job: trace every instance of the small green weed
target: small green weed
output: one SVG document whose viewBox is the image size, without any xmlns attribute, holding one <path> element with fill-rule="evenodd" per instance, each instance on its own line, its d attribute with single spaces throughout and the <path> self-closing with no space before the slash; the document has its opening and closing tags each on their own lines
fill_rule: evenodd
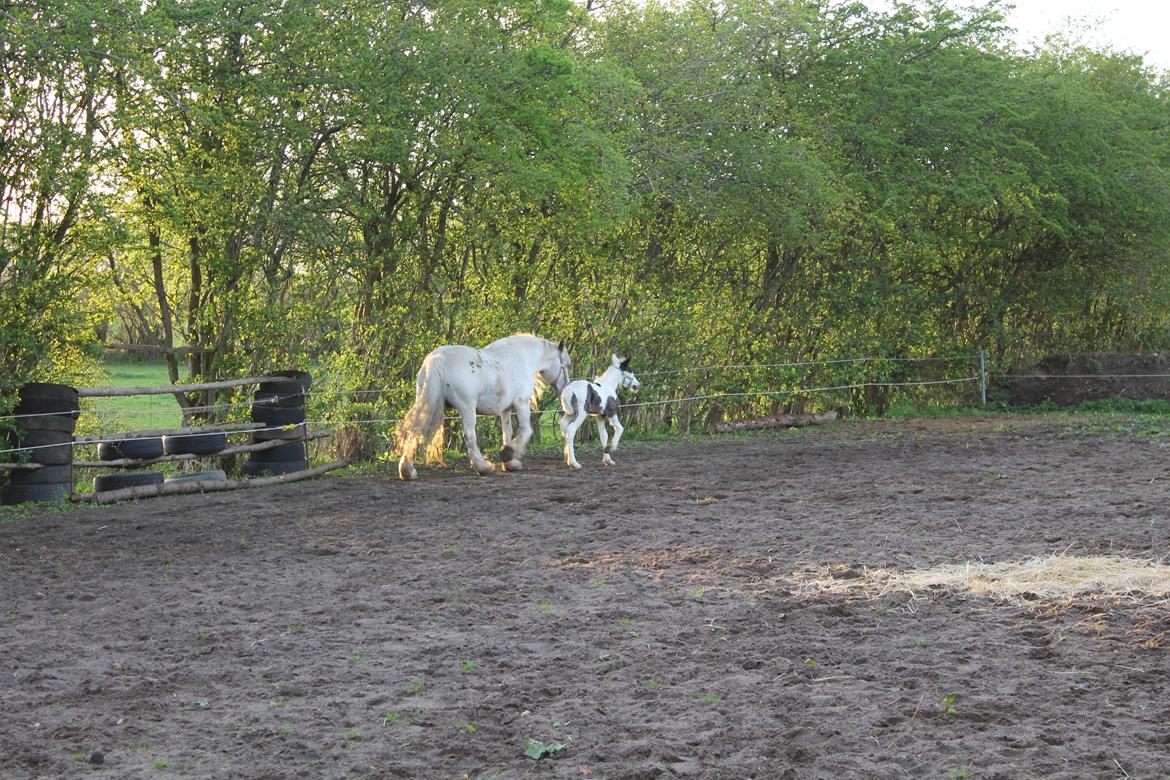
<svg viewBox="0 0 1170 780">
<path fill-rule="evenodd" d="M 528 758 L 538 760 L 547 756 L 551 756 L 568 748 L 568 744 L 561 742 L 546 743 L 542 741 L 529 738 L 524 754 Z"/>
<path fill-rule="evenodd" d="M 461 664 L 461 668 L 463 672 L 471 672 L 477 667 L 477 663 L 474 661 L 466 661 Z"/>
<path fill-rule="evenodd" d="M 409 695 L 415 695 L 423 693 L 426 689 L 426 683 L 422 680 L 415 680 L 406 687 L 405 692 Z"/>
<path fill-rule="evenodd" d="M 940 705 L 945 708 L 944 716 L 949 717 L 957 716 L 958 712 L 954 705 L 957 699 L 956 694 L 946 694 L 940 701 Z"/>
</svg>

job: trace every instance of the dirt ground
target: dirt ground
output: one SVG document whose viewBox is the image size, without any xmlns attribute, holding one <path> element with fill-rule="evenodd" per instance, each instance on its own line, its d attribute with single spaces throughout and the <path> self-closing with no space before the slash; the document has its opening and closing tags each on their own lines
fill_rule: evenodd
<svg viewBox="0 0 1170 780">
<path fill-rule="evenodd" d="M 487 478 L 470 477 L 465 465 L 423 470 L 420 481 L 344 476 L 251 491 L 151 499 L 109 507 L 44 513 L 0 523 L 0 775 L 4 777 L 437 777 L 657 778 L 1156 777 L 1170 775 L 1170 670 L 1167 608 L 1136 599 L 1002 602 L 947 592 L 829 595 L 810 586 L 812 578 L 849 580 L 869 566 L 901 571 L 955 561 L 1002 561 L 1055 553 L 1161 558 L 1170 552 L 1170 438 L 1085 430 L 1075 421 L 980 418 L 880 423 L 848 421 L 823 428 L 666 444 L 629 442 L 606 471 L 593 444 L 578 448 L 585 470 L 569 474 L 550 452 L 531 458 L 526 472 Z"/>
</svg>

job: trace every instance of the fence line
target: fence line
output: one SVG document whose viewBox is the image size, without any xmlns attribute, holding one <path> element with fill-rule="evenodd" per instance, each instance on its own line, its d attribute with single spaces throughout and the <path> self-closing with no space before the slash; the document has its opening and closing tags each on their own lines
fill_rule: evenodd
<svg viewBox="0 0 1170 780">
<path fill-rule="evenodd" d="M 781 396 L 877 387 L 903 387 L 969 383 L 979 380 L 978 375 L 953 379 L 907 382 L 868 382 L 844 385 L 769 391 L 753 391 L 709 394 L 651 401 L 620 404 L 620 408 L 625 409 L 726 398 Z M 204 436 L 212 432 L 224 433 L 225 435 L 283 430 L 300 425 L 321 426 L 334 429 L 341 425 L 400 423 L 402 418 L 371 418 L 358 420 L 310 420 L 285 426 L 257 428 L 253 424 L 237 429 L 222 429 L 217 431 L 195 430 L 186 433 L 168 434 L 175 437 Z M 70 446 L 126 442 L 143 436 L 114 437 L 90 439 L 80 442 L 71 442 Z M 61 443 L 1 449 L 0 454 L 29 451 L 46 448 L 65 446 Z M 561 409 L 534 409 L 535 414 L 561 414 Z M 456 420 L 461 419 L 456 415 L 446 415 L 443 420 Z M 477 415 L 477 417 L 492 418 L 499 415 Z"/>
</svg>

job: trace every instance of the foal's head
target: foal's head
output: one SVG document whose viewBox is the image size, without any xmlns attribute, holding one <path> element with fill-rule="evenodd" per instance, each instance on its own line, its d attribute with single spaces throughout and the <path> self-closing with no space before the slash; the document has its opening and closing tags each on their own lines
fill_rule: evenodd
<svg viewBox="0 0 1170 780">
<path fill-rule="evenodd" d="M 636 393 L 640 386 L 640 382 L 630 369 L 629 364 L 629 358 L 619 358 L 615 353 L 611 357 L 611 364 L 621 372 L 621 376 L 620 387 L 627 388 Z"/>
</svg>

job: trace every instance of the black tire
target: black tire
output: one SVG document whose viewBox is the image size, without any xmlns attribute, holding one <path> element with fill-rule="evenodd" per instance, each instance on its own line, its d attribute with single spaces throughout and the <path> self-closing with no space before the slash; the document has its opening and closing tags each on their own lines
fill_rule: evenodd
<svg viewBox="0 0 1170 780">
<path fill-rule="evenodd" d="M 305 403 L 305 395 L 298 386 L 293 392 L 283 393 L 267 390 L 257 390 L 253 397 L 252 408 L 273 408 L 290 407 L 294 408 L 303 407 Z"/>
<path fill-rule="evenodd" d="M 250 461 L 255 462 L 268 463 L 279 462 L 302 461 L 306 460 L 306 447 L 304 442 L 296 442 L 250 453 Z"/>
<path fill-rule="evenodd" d="M 47 430 L 19 432 L 15 436 L 14 447 L 27 448 L 8 453 L 4 457 L 16 459 L 27 458 L 28 461 L 45 465 L 60 465 L 72 463 L 72 434 L 67 432 Z"/>
<path fill-rule="evenodd" d="M 169 455 L 182 454 L 209 455 L 222 451 L 226 446 L 226 434 L 222 432 L 207 432 L 176 435 L 163 437 L 164 452 Z"/>
<path fill-rule="evenodd" d="M 73 480 L 73 469 L 71 464 L 62 465 L 44 466 L 34 469 L 15 469 L 9 472 L 9 483 L 13 485 L 35 485 L 65 483 L 72 484 Z"/>
<path fill-rule="evenodd" d="M 68 498 L 72 492 L 72 482 L 62 482 L 60 483 L 24 485 L 18 485 L 10 484 L 0 488 L 0 504 L 9 505 L 31 502 L 42 502 L 57 501 Z"/>
<path fill-rule="evenodd" d="M 253 440 L 257 442 L 261 442 L 273 440 L 287 440 L 291 441 L 304 440 L 306 433 L 306 426 L 303 422 L 290 427 L 286 427 L 274 428 L 266 430 L 258 430 L 253 433 Z"/>
<path fill-rule="evenodd" d="M 186 473 L 175 477 L 167 478 L 165 484 L 179 483 L 201 481 L 226 481 L 227 477 L 226 472 L 220 469 L 213 469 L 197 472 Z"/>
<path fill-rule="evenodd" d="M 125 459 L 146 460 L 162 457 L 164 453 L 163 439 L 159 437 L 150 437 L 146 438 L 132 438 L 119 441 L 101 442 L 98 448 L 98 456 L 101 461 Z"/>
<path fill-rule="evenodd" d="M 15 426 L 24 431 L 53 431 L 73 433 L 76 425 L 75 417 L 67 415 L 48 414 L 50 415 L 15 417 L 12 421 Z"/>
<path fill-rule="evenodd" d="M 275 381 L 258 383 L 257 390 L 274 392 L 280 394 L 304 393 L 309 391 L 312 386 L 312 377 L 309 372 L 300 370 L 284 370 L 280 371 L 269 372 L 267 376 L 287 378 Z"/>
<path fill-rule="evenodd" d="M 246 475 L 254 477 L 287 474 L 307 470 L 309 466 L 307 461 L 267 462 L 261 462 L 249 461 L 244 464 L 243 469 Z"/>
<path fill-rule="evenodd" d="M 305 411 L 303 407 L 290 408 L 272 407 L 260 407 L 252 406 L 252 421 L 262 423 L 271 426 L 282 426 L 305 422 Z"/>
<path fill-rule="evenodd" d="M 134 471 L 121 473 L 100 475 L 94 478 L 94 492 L 102 492 L 147 485 L 162 485 L 166 477 L 163 472 L 145 471 Z"/>
<path fill-rule="evenodd" d="M 13 414 L 33 415 L 52 414 L 68 415 L 77 418 L 80 409 L 78 391 L 71 386 L 52 383 L 28 383 L 19 389 L 20 400 L 14 409 Z"/>
</svg>

